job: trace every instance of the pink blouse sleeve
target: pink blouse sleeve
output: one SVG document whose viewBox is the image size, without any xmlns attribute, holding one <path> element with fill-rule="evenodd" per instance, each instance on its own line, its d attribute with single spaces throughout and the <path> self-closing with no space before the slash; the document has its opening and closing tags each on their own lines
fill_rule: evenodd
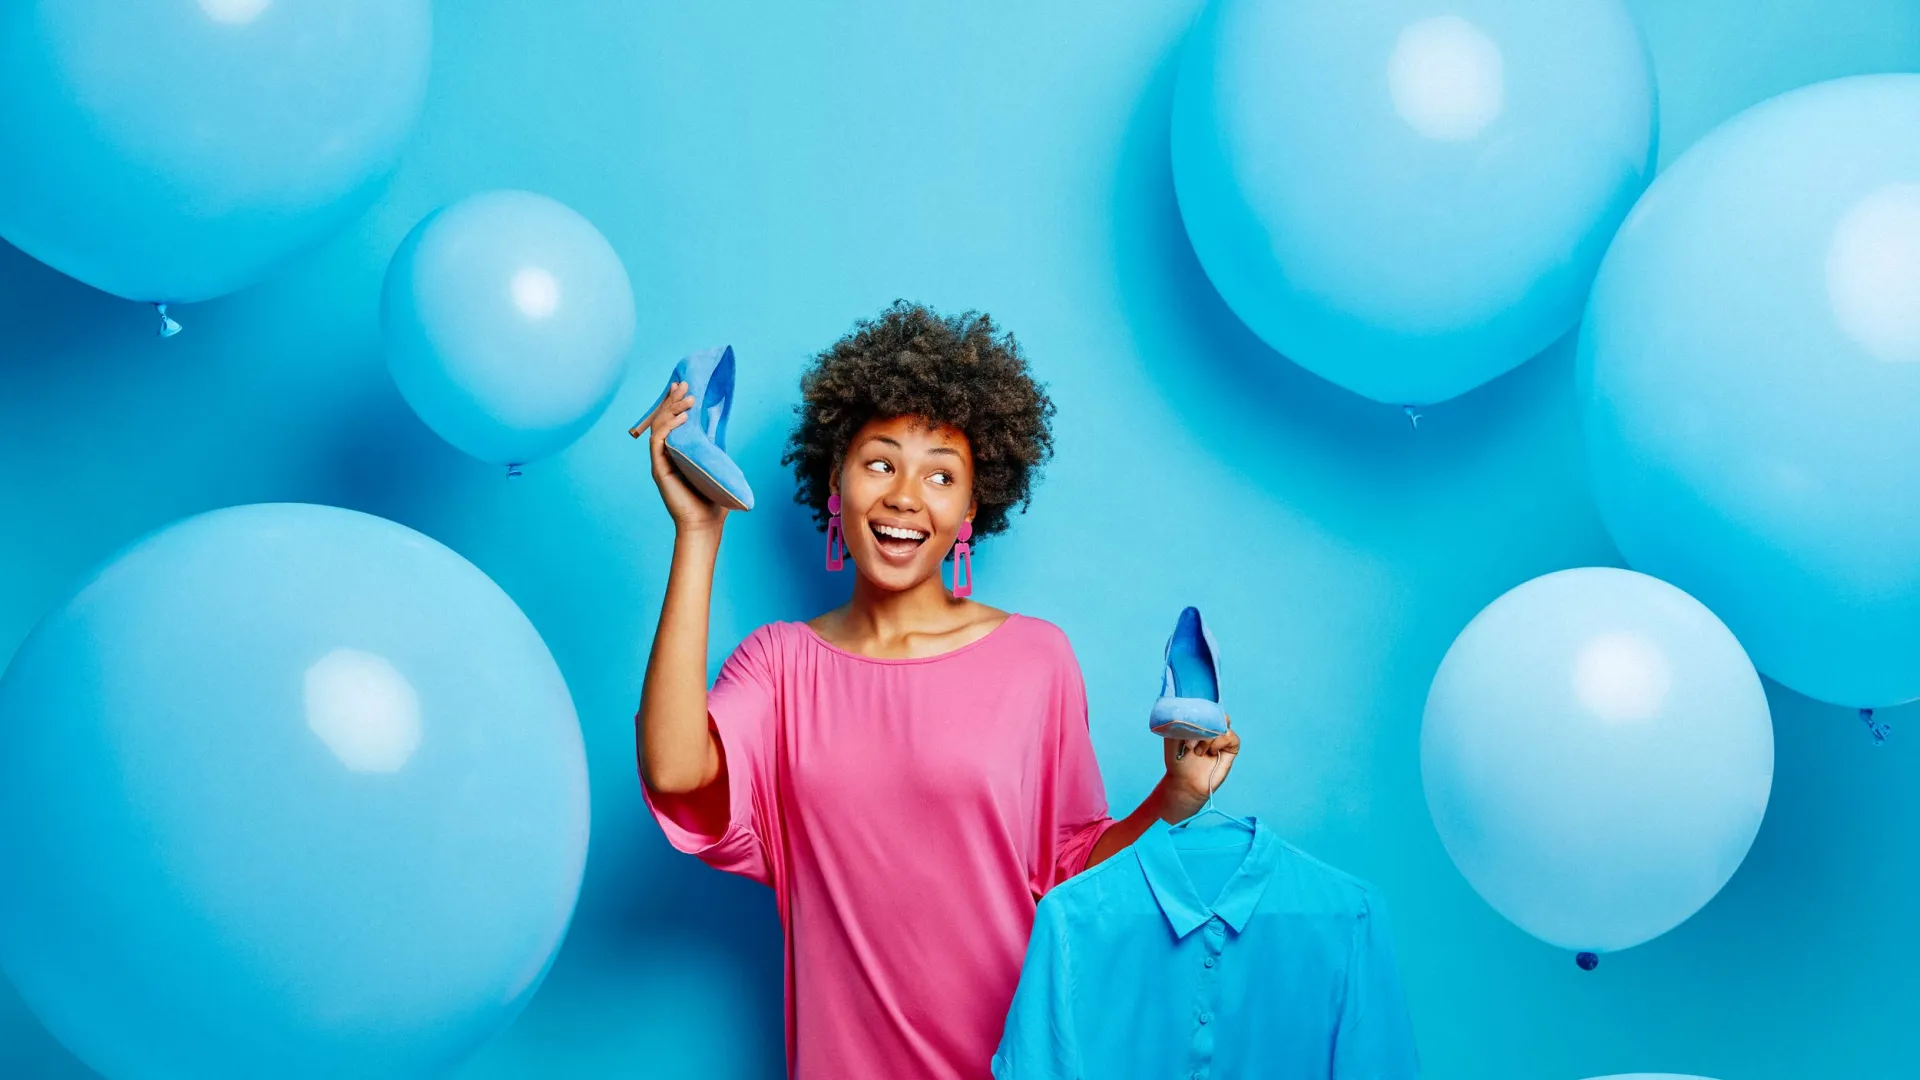
<svg viewBox="0 0 1920 1080">
<path fill-rule="evenodd" d="M 1035 859 L 1030 887 L 1036 899 L 1081 871 L 1100 836 L 1113 822 L 1091 738 L 1084 679 L 1076 657 L 1062 632 L 1058 675 L 1050 719 L 1053 728 L 1052 751 L 1044 762 L 1039 811 L 1040 856 Z"/>
<path fill-rule="evenodd" d="M 771 885 L 766 837 L 771 833 L 767 811 L 774 790 L 770 774 L 778 704 L 778 653 L 773 626 L 758 627 L 731 652 L 708 695 L 709 726 L 718 739 L 727 794 L 723 821 L 719 820 L 721 808 L 696 805 L 697 794 L 672 795 L 653 792 L 642 782 L 644 801 L 674 848 L 697 857 L 717 869 Z"/>
</svg>

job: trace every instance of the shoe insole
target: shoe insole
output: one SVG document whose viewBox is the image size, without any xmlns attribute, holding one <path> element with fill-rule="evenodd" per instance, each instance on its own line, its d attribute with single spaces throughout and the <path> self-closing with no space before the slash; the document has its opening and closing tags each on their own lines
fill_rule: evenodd
<svg viewBox="0 0 1920 1080">
<path fill-rule="evenodd" d="M 1218 694 L 1211 663 L 1205 652 L 1204 641 L 1196 635 L 1177 642 L 1168 660 L 1173 669 L 1176 689 L 1179 696 L 1218 701 Z"/>
</svg>

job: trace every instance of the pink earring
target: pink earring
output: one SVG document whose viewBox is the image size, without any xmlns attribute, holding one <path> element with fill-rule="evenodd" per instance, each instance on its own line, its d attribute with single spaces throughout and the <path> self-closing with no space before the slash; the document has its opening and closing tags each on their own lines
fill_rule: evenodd
<svg viewBox="0 0 1920 1080">
<path fill-rule="evenodd" d="M 955 566 L 952 593 L 957 598 L 969 597 L 973 588 L 969 543 L 972 533 L 971 521 L 961 521 L 957 534 L 957 542 L 952 551 Z"/>
<path fill-rule="evenodd" d="M 830 571 L 840 571 L 843 567 L 843 562 L 846 551 L 843 528 L 840 516 L 841 500 L 837 494 L 831 494 L 828 501 L 828 507 L 831 516 L 828 524 L 827 537 L 826 568 Z"/>
</svg>

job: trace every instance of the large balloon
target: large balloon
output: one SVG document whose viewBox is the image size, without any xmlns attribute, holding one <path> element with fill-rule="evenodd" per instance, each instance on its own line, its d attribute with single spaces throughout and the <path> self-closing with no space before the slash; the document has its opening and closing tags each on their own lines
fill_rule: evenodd
<svg viewBox="0 0 1920 1080">
<path fill-rule="evenodd" d="M 1748 109 L 1700 140 L 1657 180 L 1621 230 L 1598 275 L 1581 341 L 1578 365 L 1591 470 L 1602 519 L 1628 563 L 1693 593 L 1728 622 L 1764 673 L 1813 698 L 1860 707 L 1892 705 L 1920 698 L 1920 320 L 1920 74 L 1854 77 L 1795 90 Z"/>
<path fill-rule="evenodd" d="M 112 1078 L 407 1077 L 438 1075 L 512 1021 L 542 980 L 572 918 L 589 836 L 584 744 L 566 684 L 540 636 L 508 596 L 463 558 L 422 534 L 374 516 L 324 506 L 267 503 L 208 512 L 157 531 L 103 565 L 30 633 L 0 681 L 0 966 L 49 1030 L 89 1065 Z"/>
<path fill-rule="evenodd" d="M 1580 567 L 1535 578 L 1502 595 L 1472 620 L 1447 652 L 1429 691 L 1421 737 L 1422 772 L 1429 809 L 1446 849 L 1469 882 L 1499 913 L 1540 939 L 1565 948 L 1594 954 L 1636 946 L 1678 925 L 1710 900 L 1740 865 L 1758 830 L 1771 790 L 1774 739 L 1762 683 L 1735 638 L 1709 610 L 1671 585 L 1629 570 Z"/>
<path fill-rule="evenodd" d="M 1636 1074 L 1617 1074 L 1609 1076 L 1592 1078 L 1592 1080 L 1711 1080 L 1711 1078 L 1702 1077 L 1689 1074 L 1661 1074 L 1640 1073 Z"/>
<path fill-rule="evenodd" d="M 430 57 L 430 8 L 426 0 L 17 0 L 0 8 L 0 236 L 40 261 L 96 287 L 130 299 L 158 302 L 203 300 L 255 283 L 285 259 L 327 237 L 370 204 L 393 167 L 423 103 Z"/>
<path fill-rule="evenodd" d="M 621 384 L 635 330 L 634 302 L 628 275 L 611 245 L 584 217 L 553 199 L 523 191 L 501 190 L 472 195 L 427 217 L 404 240 L 387 271 L 381 319 L 390 369 L 402 394 L 425 422 L 451 444 L 484 461 L 516 466 L 557 451 L 576 440 L 605 410 Z"/>
<path fill-rule="evenodd" d="M 1181 63 L 1172 122 L 1173 172 L 1180 209 L 1199 261 L 1227 304 L 1269 345 L 1320 376 L 1390 405 L 1424 404 L 1456 396 L 1525 361 L 1574 327 L 1605 245 L 1654 170 L 1656 138 L 1654 85 L 1643 42 L 1620 0 L 1469 0 L 1440 7 L 1422 0 L 1213 0 L 1189 36 Z"/>
</svg>

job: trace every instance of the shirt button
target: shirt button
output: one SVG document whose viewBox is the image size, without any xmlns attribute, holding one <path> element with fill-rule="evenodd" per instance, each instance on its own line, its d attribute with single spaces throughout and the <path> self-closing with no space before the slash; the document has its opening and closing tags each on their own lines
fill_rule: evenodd
<svg viewBox="0 0 1920 1080">
<path fill-rule="evenodd" d="M 1207 956 L 1203 962 L 1204 966 L 1210 968 L 1214 967 L 1216 963 L 1216 959 L 1211 956 Z"/>
</svg>

